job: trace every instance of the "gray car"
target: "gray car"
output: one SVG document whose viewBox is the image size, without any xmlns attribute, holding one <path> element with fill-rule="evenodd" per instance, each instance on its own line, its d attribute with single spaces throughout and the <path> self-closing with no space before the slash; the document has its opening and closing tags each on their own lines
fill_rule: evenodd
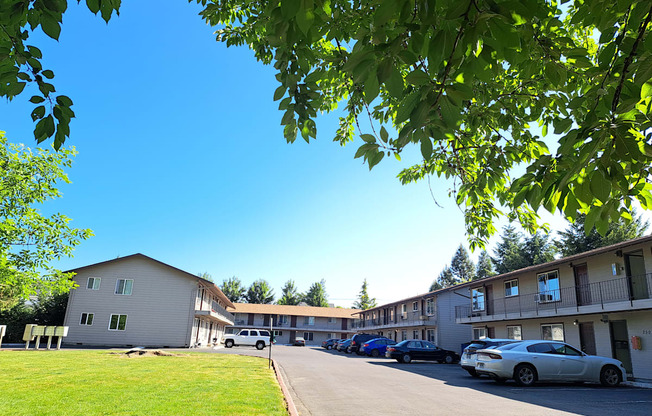
<svg viewBox="0 0 652 416">
<path fill-rule="evenodd" d="M 472 377 L 481 377 L 475 370 L 477 359 L 476 350 L 493 348 L 510 343 L 517 342 L 517 340 L 509 339 L 500 339 L 484 338 L 471 341 L 471 342 L 463 351 L 460 362 L 460 366 L 469 373 Z"/>
<path fill-rule="evenodd" d="M 538 381 L 573 382 L 598 382 L 606 386 L 617 386 L 626 376 L 626 372 L 621 361 L 611 358 L 588 355 L 573 347 L 563 342 L 540 340 L 532 340 L 508 344 L 491 349 L 477 350 L 476 372 L 481 375 L 486 374 L 500 383 L 512 378 L 519 386 L 531 386 Z"/>
</svg>

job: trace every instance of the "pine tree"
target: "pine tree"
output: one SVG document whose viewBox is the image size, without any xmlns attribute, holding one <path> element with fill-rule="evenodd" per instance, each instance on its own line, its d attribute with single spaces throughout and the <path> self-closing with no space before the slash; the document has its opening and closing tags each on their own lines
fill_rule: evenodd
<svg viewBox="0 0 652 416">
<path fill-rule="evenodd" d="M 231 302 L 242 302 L 244 299 L 246 290 L 239 278 L 235 276 L 230 278 L 223 281 L 220 289 Z"/>
<path fill-rule="evenodd" d="M 493 263 L 490 257 L 484 249 L 480 254 L 478 258 L 477 269 L 475 276 L 475 280 L 480 279 L 486 278 L 495 275 Z"/>
<path fill-rule="evenodd" d="M 273 303 L 274 299 L 274 295 L 273 291 L 269 285 L 268 282 L 262 279 L 259 279 L 252 283 L 247 292 L 245 296 L 247 303 L 264 304 L 269 304 Z"/>
<path fill-rule="evenodd" d="M 297 305 L 301 302 L 302 298 L 301 294 L 297 292 L 297 289 L 293 280 L 288 280 L 282 289 L 282 296 L 277 302 L 278 305 Z"/>
<path fill-rule="evenodd" d="M 452 286 L 462 282 L 456 278 L 452 272 L 450 267 L 447 266 L 446 265 L 437 278 L 432 284 L 430 288 L 430 292 L 431 291 L 437 290 Z"/>
<path fill-rule="evenodd" d="M 312 284 L 308 291 L 303 295 L 303 300 L 310 306 L 328 307 L 327 295 L 325 289 L 325 281 L 321 280 L 320 282 L 316 282 Z"/>
<path fill-rule="evenodd" d="M 502 274 L 525 267 L 530 266 L 523 257 L 522 249 L 523 247 L 522 236 L 512 225 L 508 225 L 503 228 L 503 232 L 501 236 L 501 240 L 497 245 L 494 251 L 492 259 L 495 269 L 498 274 Z"/>
<path fill-rule="evenodd" d="M 521 249 L 522 257 L 526 264 L 524 267 L 548 262 L 554 260 L 557 250 L 554 242 L 549 240 L 549 235 L 537 232 L 535 234 L 525 238 L 525 240 Z"/>
<path fill-rule="evenodd" d="M 377 306 L 376 299 L 374 298 L 370 298 L 368 294 L 367 287 L 367 283 L 366 279 L 364 279 L 360 293 L 358 296 L 358 300 L 354 303 L 353 308 L 359 309 L 366 310 Z"/>
<path fill-rule="evenodd" d="M 470 258 L 467 250 L 460 244 L 451 261 L 450 270 L 455 279 L 456 283 L 460 283 L 473 280 L 475 276 L 475 266 L 473 262 Z"/>
</svg>

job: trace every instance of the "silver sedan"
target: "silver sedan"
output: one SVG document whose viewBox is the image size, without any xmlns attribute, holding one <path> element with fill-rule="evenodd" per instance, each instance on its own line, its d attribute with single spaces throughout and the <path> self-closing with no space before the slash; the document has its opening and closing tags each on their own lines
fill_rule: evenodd
<svg viewBox="0 0 652 416">
<path fill-rule="evenodd" d="M 519 386 L 530 386 L 539 381 L 584 382 L 599 382 L 606 386 L 617 386 L 627 375 L 621 362 L 615 359 L 597 356 L 590 356 L 567 344 L 554 341 L 533 340 L 519 342 L 505 345 L 491 349 L 477 350 L 476 373 L 483 375 L 487 375 L 499 382 L 503 382 L 509 379 L 514 379 Z"/>
</svg>

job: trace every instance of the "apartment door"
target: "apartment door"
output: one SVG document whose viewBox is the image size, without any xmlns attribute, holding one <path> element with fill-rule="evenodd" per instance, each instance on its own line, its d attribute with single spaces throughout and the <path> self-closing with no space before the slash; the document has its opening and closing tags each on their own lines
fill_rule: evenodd
<svg viewBox="0 0 652 416">
<path fill-rule="evenodd" d="M 624 254 L 624 259 L 627 277 L 629 281 L 632 299 L 646 299 L 650 297 L 649 295 L 647 279 L 643 254 L 642 249 L 634 252 Z"/>
<path fill-rule="evenodd" d="M 486 285 L 485 288 L 485 306 L 486 314 L 489 315 L 493 315 L 493 289 L 492 285 Z"/>
<path fill-rule="evenodd" d="M 620 321 L 610 321 L 610 333 L 613 358 L 620 360 L 623 364 L 628 374 L 633 374 L 632 369 L 632 365 L 628 339 L 627 320 L 622 320 Z"/>
<path fill-rule="evenodd" d="M 585 322 L 583 323 L 579 323 L 580 341 L 580 346 L 582 351 L 587 354 L 592 355 L 596 355 L 597 353 L 596 349 L 595 334 L 593 324 L 593 322 Z"/>
<path fill-rule="evenodd" d="M 577 304 L 578 306 L 591 304 L 591 294 L 590 287 L 588 279 L 588 270 L 586 264 L 582 264 L 573 266 L 574 271 L 576 292 Z"/>
<path fill-rule="evenodd" d="M 296 336 L 296 331 L 290 331 L 289 339 L 289 343 L 292 344 L 295 342 Z"/>
</svg>

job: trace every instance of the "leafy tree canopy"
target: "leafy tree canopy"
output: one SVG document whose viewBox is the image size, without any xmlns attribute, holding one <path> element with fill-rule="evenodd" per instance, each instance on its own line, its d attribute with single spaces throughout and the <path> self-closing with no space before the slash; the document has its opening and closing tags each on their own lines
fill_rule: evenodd
<svg viewBox="0 0 652 416">
<path fill-rule="evenodd" d="M 325 288 L 325 281 L 321 280 L 320 282 L 316 282 L 312 284 L 307 292 L 303 296 L 303 301 L 307 303 L 309 306 L 328 307 L 327 295 Z"/>
<path fill-rule="evenodd" d="M 341 102 L 346 106 L 333 140 L 343 145 L 359 137 L 363 142 L 355 156 L 364 158 L 370 169 L 388 155 L 399 156 L 409 145 L 419 147 L 424 161 L 399 173 L 404 184 L 432 174 L 453 180 L 451 194 L 464 210 L 470 247 L 482 246 L 495 231 L 494 220 L 503 214 L 517 220 L 531 233 L 538 227 L 537 211 L 541 208 L 573 218 L 586 213 L 586 227 L 605 235 L 609 222 L 630 217 L 633 200 L 647 209 L 652 207 L 649 178 L 652 167 L 651 123 L 652 91 L 652 4 L 647 0 L 552 1 L 548 0 L 373 0 L 367 1 L 317 0 L 299 1 L 197 0 L 205 7 L 201 14 L 207 23 L 218 27 L 217 38 L 228 46 L 248 45 L 262 63 L 274 65 L 280 85 L 272 97 L 280 102 L 285 139 L 292 143 L 299 135 L 306 141 L 316 137 L 316 114 L 334 110 Z M 560 136 L 552 151 L 542 139 L 552 131 Z M 526 168 L 516 173 L 516 166 Z"/>
<path fill-rule="evenodd" d="M 0 132 L 0 310 L 10 308 L 20 300 L 39 293 L 43 296 L 68 292 L 74 285 L 70 274 L 62 273 L 49 265 L 52 261 L 71 256 L 75 247 L 92 234 L 91 230 L 71 228 L 69 224 L 70 218 L 58 213 L 46 217 L 35 207 L 49 200 L 59 198 L 61 194 L 57 187 L 60 182 L 69 183 L 63 168 L 70 168 L 75 151 L 62 149 L 58 152 L 38 149 L 34 152 L 24 146 L 9 144 L 4 136 L 4 132 Z"/>
<path fill-rule="evenodd" d="M 227 298 L 232 302 L 241 302 L 245 300 L 245 295 L 246 289 L 238 277 L 234 276 L 230 278 L 223 280 L 222 284 L 220 288 Z"/>
<path fill-rule="evenodd" d="M 368 285 L 366 279 L 364 279 L 358 298 L 353 304 L 353 308 L 365 310 L 372 308 L 377 306 L 376 299 L 369 296 L 368 291 Z"/>
<path fill-rule="evenodd" d="M 282 289 L 282 296 L 277 302 L 278 305 L 298 305 L 302 300 L 302 295 L 297 290 L 294 280 L 288 280 L 285 284 Z"/>
<path fill-rule="evenodd" d="M 260 279 L 255 281 L 254 281 L 248 289 L 245 298 L 247 303 L 264 304 L 269 304 L 273 303 L 274 299 L 274 293 L 266 280 Z"/>
<path fill-rule="evenodd" d="M 212 276 L 210 273 L 206 272 L 199 272 L 201 273 L 197 273 L 197 276 L 204 279 L 209 281 L 212 282 L 214 281 Z"/>
</svg>

